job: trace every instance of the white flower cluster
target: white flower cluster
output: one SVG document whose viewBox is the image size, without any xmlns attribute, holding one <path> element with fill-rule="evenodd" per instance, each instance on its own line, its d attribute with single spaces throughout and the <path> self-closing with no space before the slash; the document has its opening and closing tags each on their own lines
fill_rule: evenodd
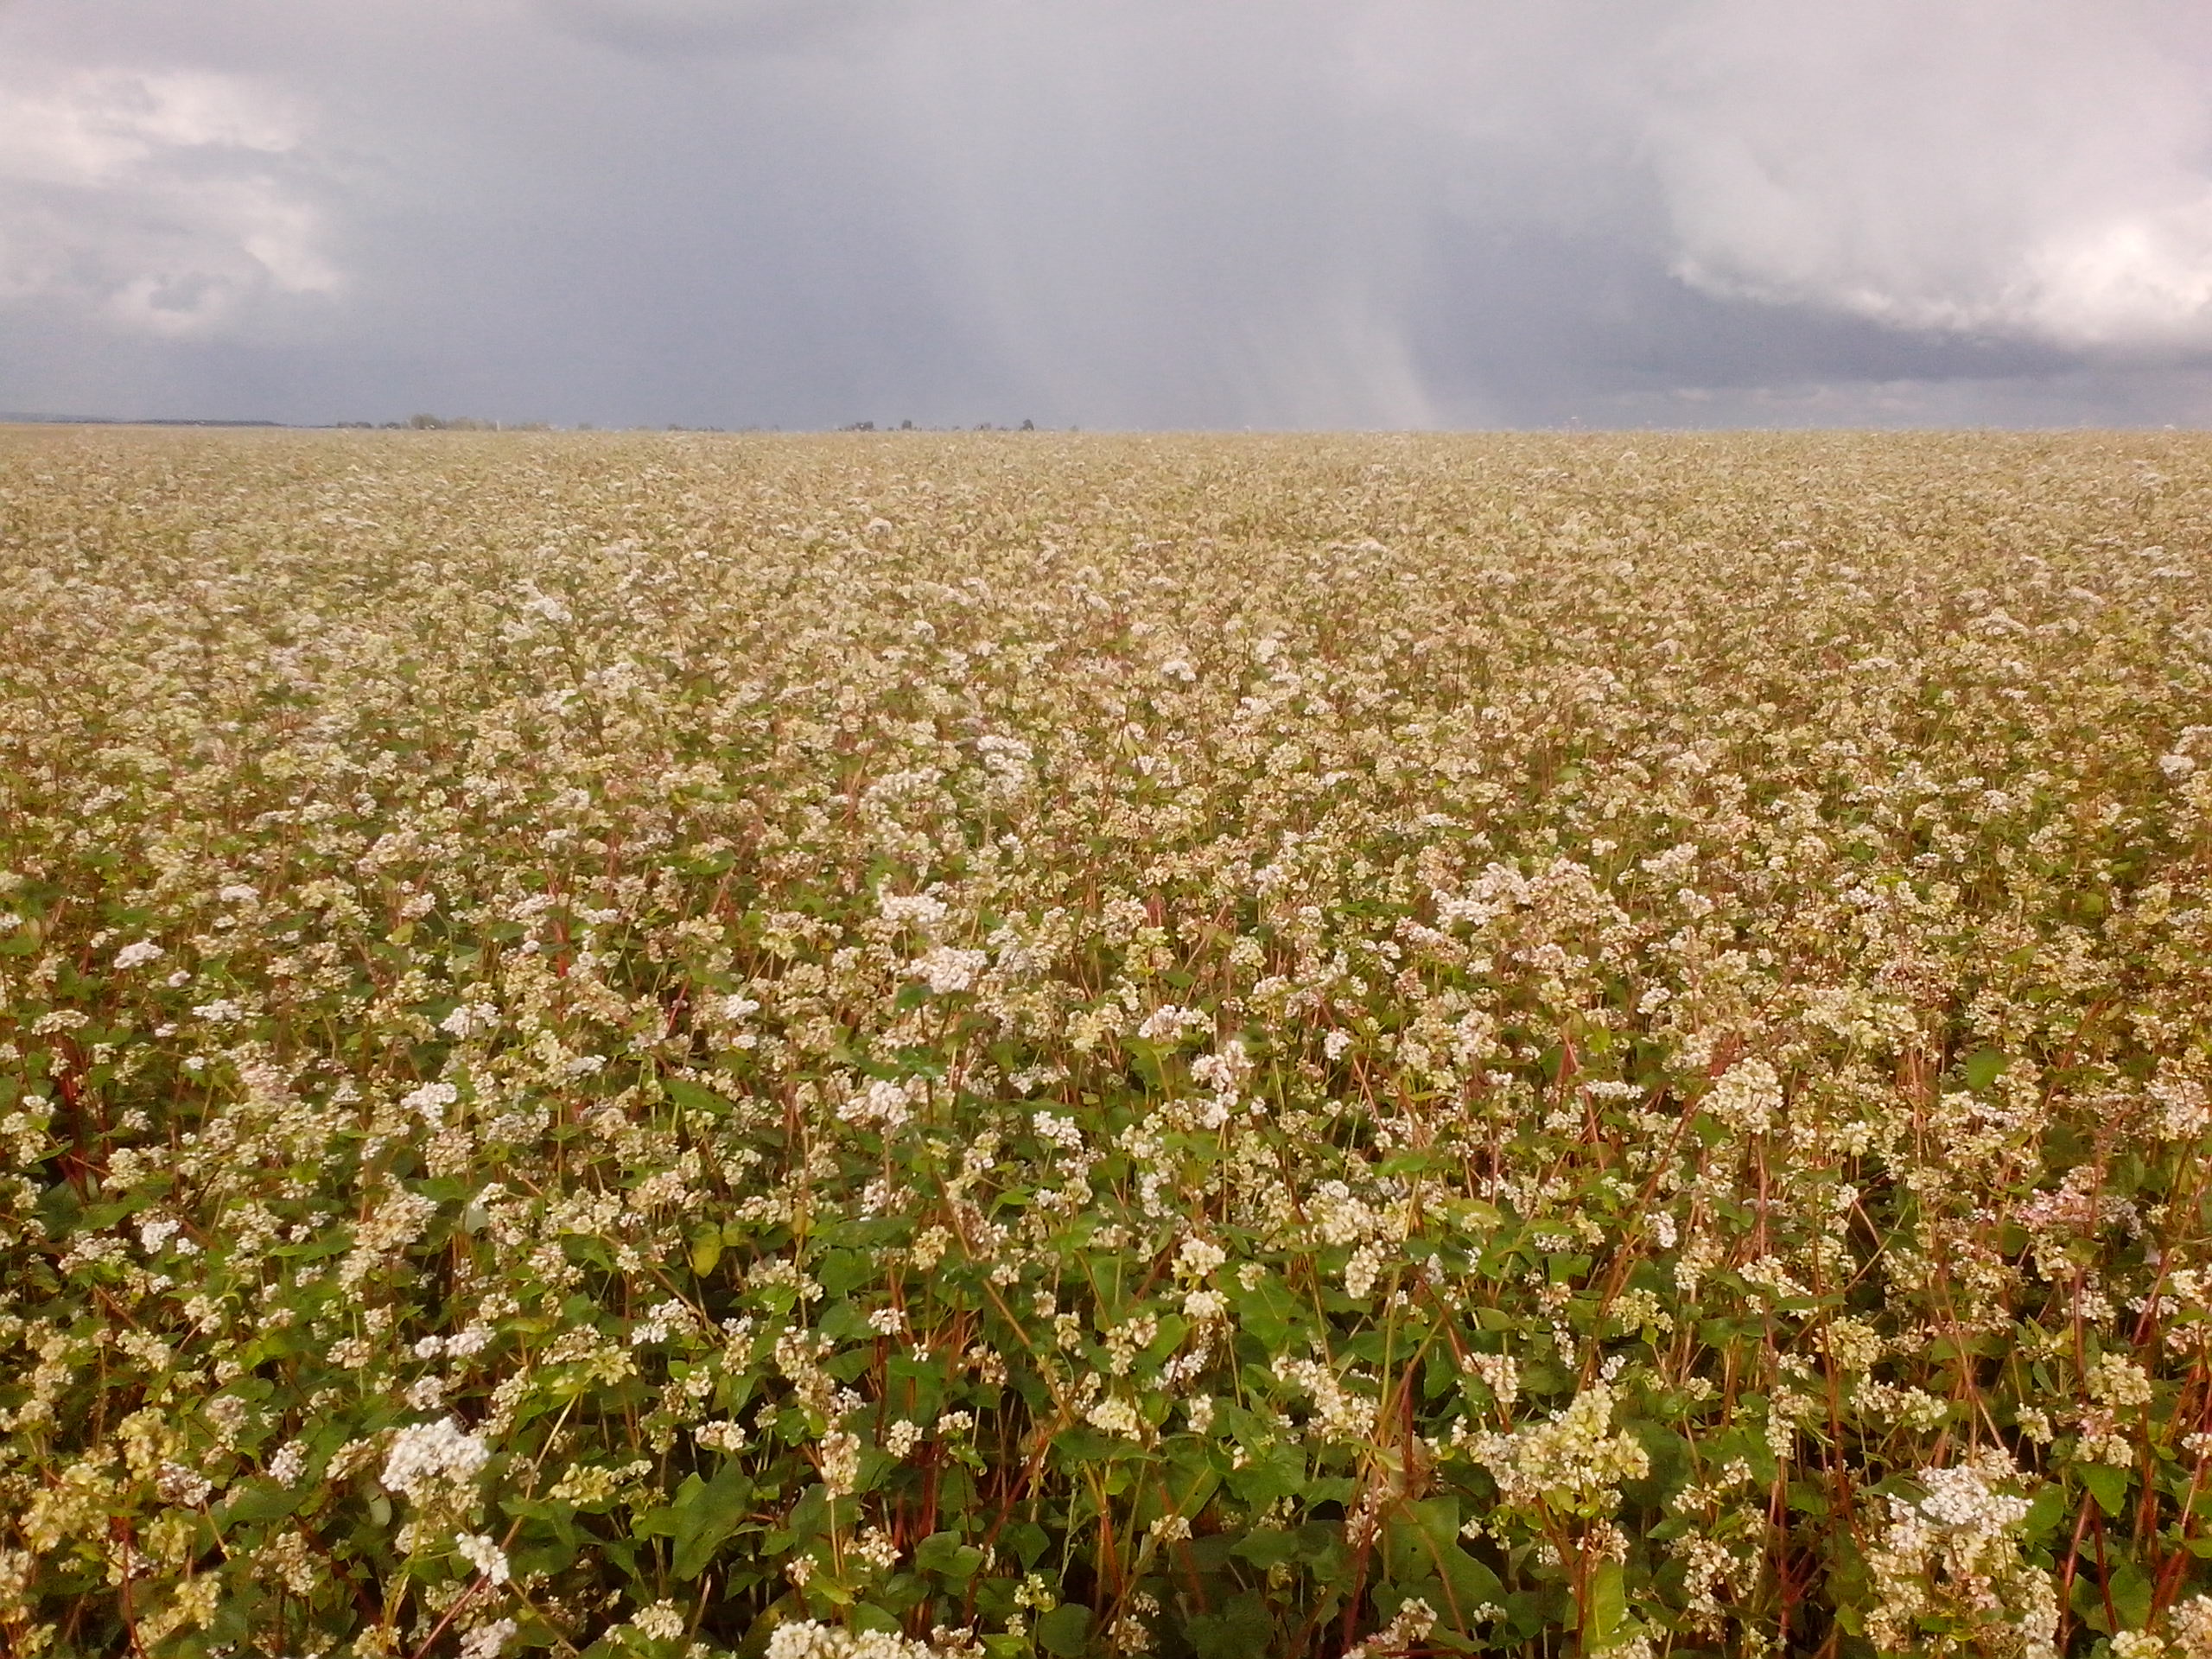
<svg viewBox="0 0 2212 1659">
<path fill-rule="evenodd" d="M 454 1419 L 448 1418 L 402 1427 L 392 1440 L 381 1475 L 382 1484 L 390 1491 L 411 1497 L 423 1495 L 440 1485 L 459 1487 L 475 1478 L 490 1459 L 490 1450 L 482 1440 L 467 1433 Z"/>
<path fill-rule="evenodd" d="M 517 1622 L 512 1618 L 501 1618 L 475 1627 L 462 1637 L 458 1651 L 461 1659 L 495 1659 L 519 1629 Z"/>
<path fill-rule="evenodd" d="M 1137 1035 L 1147 1041 L 1173 1043 L 1188 1034 L 1211 1030 L 1215 1025 L 1215 1016 L 1199 1009 L 1169 1004 L 1156 1008 L 1138 1024 Z"/>
<path fill-rule="evenodd" d="M 915 1106 L 927 1097 L 927 1079 L 914 1077 L 899 1082 L 873 1078 L 838 1107 L 836 1115 L 841 1122 L 888 1133 L 909 1122 Z"/>
<path fill-rule="evenodd" d="M 1889 1523 L 1870 1554 L 1878 1603 L 1867 1620 L 1867 1636 L 1884 1649 L 1908 1648 L 1921 1621 L 1935 1616 L 1957 1619 L 1994 1650 L 2011 1650 L 2030 1659 L 2055 1659 L 2058 1606 L 2051 1576 L 2024 1558 L 2017 1533 L 2031 1509 L 2027 1498 L 2001 1488 L 2018 1477 L 2005 1453 L 1993 1449 L 1953 1466 L 1923 1468 L 1916 1475 L 1927 1495 L 1918 1500 L 1891 1496 Z"/>
<path fill-rule="evenodd" d="M 508 1581 L 511 1571 L 508 1559 L 495 1540 L 486 1535 L 461 1533 L 454 1539 L 455 1550 L 491 1584 L 503 1584 Z"/>
<path fill-rule="evenodd" d="M 1085 1421 L 1103 1432 L 1124 1438 L 1141 1440 L 1146 1437 L 1146 1424 L 1134 1404 L 1124 1397 L 1109 1396 L 1095 1402 L 1084 1413 Z"/>
<path fill-rule="evenodd" d="M 1780 1079 L 1772 1065 L 1763 1059 L 1753 1058 L 1738 1061 L 1719 1076 L 1701 1103 L 1714 1117 L 1745 1135 L 1764 1133 L 1772 1128 L 1783 1106 Z"/>
<path fill-rule="evenodd" d="M 895 1632 L 875 1630 L 856 1632 L 810 1619 L 795 1619 L 779 1624 L 768 1638 L 764 1659 L 944 1659 L 945 1656 L 973 1651 L 960 1637 L 941 1643 L 909 1639 Z"/>
<path fill-rule="evenodd" d="M 459 1090 L 455 1084 L 441 1081 L 434 1081 L 423 1084 L 404 1095 L 397 1103 L 401 1110 L 420 1116 L 433 1129 L 444 1124 L 446 1109 L 459 1101 Z"/>
<path fill-rule="evenodd" d="M 1600 1382 L 1578 1394 L 1573 1402 L 1543 1420 L 1507 1433 L 1484 1434 L 1469 1441 L 1468 1455 L 1491 1472 L 1504 1502 L 1529 1508 L 1539 1503 L 1591 1518 L 1610 1514 L 1618 1503 L 1618 1484 L 1649 1473 L 1649 1453 L 1632 1434 L 1611 1430 L 1617 1401 L 1611 1387 Z"/>
<path fill-rule="evenodd" d="M 976 976 L 988 965 L 988 952 L 938 944 L 912 964 L 911 974 L 925 981 L 931 994 L 939 995 L 971 989 Z"/>
<path fill-rule="evenodd" d="M 948 907 L 943 901 L 929 894 L 897 895 L 886 893 L 879 896 L 878 912 L 883 920 L 894 925 L 911 926 L 926 934 L 942 924 L 948 912 Z"/>
</svg>

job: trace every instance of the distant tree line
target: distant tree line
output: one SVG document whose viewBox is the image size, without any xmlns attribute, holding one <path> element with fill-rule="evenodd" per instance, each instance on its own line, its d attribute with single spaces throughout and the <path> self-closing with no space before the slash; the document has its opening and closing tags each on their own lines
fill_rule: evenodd
<svg viewBox="0 0 2212 1659">
<path fill-rule="evenodd" d="M 1026 418 L 1017 427 L 998 426 L 988 422 L 977 423 L 972 429 L 977 431 L 1033 431 L 1036 429 L 1033 420 Z M 874 421 L 857 421 L 841 427 L 838 430 L 849 432 L 873 432 L 878 429 Z M 896 429 L 900 431 L 925 430 L 956 430 L 969 429 L 959 428 L 918 428 L 912 420 L 902 420 Z"/>
<path fill-rule="evenodd" d="M 335 430 L 427 430 L 545 432 L 558 429 L 544 422 L 504 422 L 463 416 L 445 416 L 429 413 L 416 413 L 402 421 L 341 421 L 330 423 Z M 1025 418 L 1016 426 L 997 425 L 985 421 L 970 429 L 957 427 L 918 427 L 912 420 L 901 420 L 896 430 L 1006 432 L 1037 430 L 1035 421 Z M 689 426 L 671 423 L 664 427 L 639 427 L 627 429 L 643 431 L 721 433 L 730 429 L 717 426 Z M 850 423 L 837 429 L 846 432 L 874 432 L 879 429 L 875 423 L 865 420 Z M 578 423 L 572 429 L 583 433 L 598 429 L 592 423 Z M 750 432 L 782 429 L 749 426 L 737 429 Z"/>
</svg>

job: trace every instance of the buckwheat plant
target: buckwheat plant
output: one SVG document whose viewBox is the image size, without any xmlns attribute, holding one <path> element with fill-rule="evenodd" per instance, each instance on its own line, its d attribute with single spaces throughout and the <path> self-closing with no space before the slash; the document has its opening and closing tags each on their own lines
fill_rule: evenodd
<svg viewBox="0 0 2212 1659">
<path fill-rule="evenodd" d="M 2193 435 L 1265 439 L 173 433 L 12 429 L 0 434 L 0 1650 L 28 1656 L 893 1659 L 1440 1655 L 2212 1655 L 2212 444 Z"/>
</svg>

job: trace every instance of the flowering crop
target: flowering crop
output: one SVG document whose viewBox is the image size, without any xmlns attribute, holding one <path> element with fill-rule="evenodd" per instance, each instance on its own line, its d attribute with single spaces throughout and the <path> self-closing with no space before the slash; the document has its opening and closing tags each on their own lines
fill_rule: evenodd
<svg viewBox="0 0 2212 1659">
<path fill-rule="evenodd" d="M 2196 436 L 1247 439 L 179 435 L 13 431 L 0 439 L 0 1639 L 9 1654 L 856 1656 L 1942 1653 L 2212 1656 L 2212 447 Z"/>
</svg>

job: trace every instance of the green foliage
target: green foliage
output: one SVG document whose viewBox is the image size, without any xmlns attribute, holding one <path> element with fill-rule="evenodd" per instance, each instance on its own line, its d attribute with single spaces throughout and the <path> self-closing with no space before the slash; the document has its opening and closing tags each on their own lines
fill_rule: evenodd
<svg viewBox="0 0 2212 1659">
<path fill-rule="evenodd" d="M 2212 1147 L 2211 452 L 2196 437 L 1062 442 L 175 437 L 7 436 L 0 484 L 0 1648 L 31 1655 L 745 1654 L 747 1659 L 1810 1653 L 2212 1654 Z"/>
</svg>

